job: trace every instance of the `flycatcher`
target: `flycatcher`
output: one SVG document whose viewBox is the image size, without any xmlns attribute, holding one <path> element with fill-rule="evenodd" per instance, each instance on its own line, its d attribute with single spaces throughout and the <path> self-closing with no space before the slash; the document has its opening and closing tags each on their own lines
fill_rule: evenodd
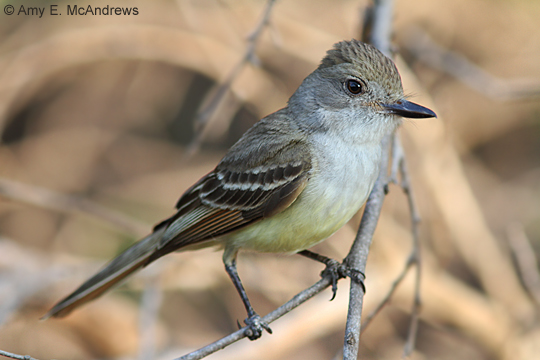
<svg viewBox="0 0 540 360">
<path fill-rule="evenodd" d="M 176 204 L 177 211 L 174 215 L 155 226 L 152 233 L 126 250 L 49 311 L 44 318 L 64 316 L 77 307 L 97 297 L 133 273 L 161 257 L 175 251 L 217 246 L 224 248 L 223 261 L 227 272 L 242 298 L 248 314 L 246 335 L 252 340 L 260 337 L 263 329 L 270 330 L 253 310 L 236 271 L 236 256 L 240 249 L 279 253 L 302 253 L 316 259 L 317 255 L 305 250 L 327 238 L 349 221 L 365 202 L 379 173 L 382 138 L 395 130 L 401 122 L 401 117 L 416 118 L 428 118 L 437 116 L 433 111 L 409 101 L 404 96 L 400 76 L 393 62 L 374 47 L 356 40 L 338 42 L 326 55 L 317 69 L 306 78 L 289 100 L 286 107 L 262 119 L 246 132 L 227 153 L 214 170 L 201 179 L 185 192 Z"/>
</svg>

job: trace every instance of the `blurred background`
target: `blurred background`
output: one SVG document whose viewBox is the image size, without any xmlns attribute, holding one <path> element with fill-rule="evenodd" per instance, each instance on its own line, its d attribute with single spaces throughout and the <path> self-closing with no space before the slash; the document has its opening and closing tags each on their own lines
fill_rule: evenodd
<svg viewBox="0 0 540 360">
<path fill-rule="evenodd" d="M 50 2 L 1 0 L 2 9 L 12 4 L 15 14 L 0 13 L 0 349 L 43 359 L 74 359 L 175 358 L 228 334 L 245 318 L 244 308 L 222 265 L 221 254 L 212 249 L 171 255 L 153 264 L 123 286 L 63 319 L 38 320 L 52 305 L 172 212 L 176 201 L 189 186 L 214 167 L 229 146 L 260 118 L 279 109 L 336 41 L 361 37 L 367 0 L 277 0 L 271 9 L 263 0 L 89 1 L 85 6 L 137 8 L 139 15 L 67 15 L 67 7 L 79 2 L 57 1 L 59 16 L 50 15 Z M 540 282 L 536 260 L 540 252 L 540 2 L 534 0 L 399 0 L 395 1 L 393 46 L 406 93 L 416 102 L 435 109 L 438 119 L 405 122 L 400 131 L 422 220 L 420 231 L 423 255 L 421 293 L 423 305 L 413 359 L 539 359 L 540 349 L 538 314 Z M 348 280 L 343 280 L 333 302 L 329 289 L 271 325 L 274 333 L 254 342 L 243 340 L 209 357 L 213 359 L 338 359 L 342 348 L 348 295 Z M 367 270 L 365 315 L 381 301 L 407 261 L 411 247 L 410 217 L 405 196 L 398 186 L 391 186 L 374 240 Z M 302 257 L 245 253 L 239 256 L 239 272 L 257 313 L 266 314 L 318 280 L 322 266 Z M 361 359 L 399 359 L 407 337 L 414 292 L 414 272 L 410 272 L 388 305 L 362 334 Z M 359 222 L 359 217 L 314 250 L 339 260 L 347 254 Z M 43 16 L 23 14 L 32 7 L 46 8 Z"/>
</svg>

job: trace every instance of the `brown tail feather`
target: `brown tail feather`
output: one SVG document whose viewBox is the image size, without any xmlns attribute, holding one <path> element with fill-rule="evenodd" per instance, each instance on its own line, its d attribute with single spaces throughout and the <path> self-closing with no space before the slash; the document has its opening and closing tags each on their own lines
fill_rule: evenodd
<svg viewBox="0 0 540 360">
<path fill-rule="evenodd" d="M 41 319 L 46 319 L 50 317 L 62 317 L 68 314 L 76 308 L 89 301 L 94 299 L 119 283 L 133 273 L 149 263 L 149 258 L 155 250 L 163 232 L 163 229 L 159 229 L 149 235 L 126 250 L 108 264 L 100 271 L 84 283 L 72 293 L 58 303 L 48 312 Z"/>
</svg>

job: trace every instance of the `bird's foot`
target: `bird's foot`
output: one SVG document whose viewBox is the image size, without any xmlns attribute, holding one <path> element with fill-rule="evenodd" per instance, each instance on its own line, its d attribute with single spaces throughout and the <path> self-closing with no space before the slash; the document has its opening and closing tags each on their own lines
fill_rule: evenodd
<svg viewBox="0 0 540 360">
<path fill-rule="evenodd" d="M 344 264 L 342 264 L 344 277 L 348 277 L 353 281 L 360 285 L 361 286 L 364 293 L 365 294 L 366 293 L 365 282 L 364 284 L 365 278 L 365 274 L 361 271 Z"/>
<path fill-rule="evenodd" d="M 260 316 L 256 314 L 252 314 L 247 318 L 244 321 L 246 325 L 245 334 L 251 341 L 256 340 L 261 337 L 264 329 L 265 331 L 272 335 L 272 331 L 268 324 L 262 320 Z"/>
<path fill-rule="evenodd" d="M 332 298 L 329 300 L 331 301 L 335 298 L 337 291 L 337 281 L 348 276 L 351 280 L 357 282 L 362 286 L 362 287 L 365 294 L 365 284 L 364 286 L 365 275 L 359 270 L 350 267 L 333 259 L 329 259 L 325 261 L 326 267 L 321 273 L 321 277 L 325 278 L 326 277 L 330 278 L 332 286 Z"/>
<path fill-rule="evenodd" d="M 336 260 L 332 259 L 328 259 L 325 263 L 326 267 L 321 273 L 321 277 L 326 278 L 330 278 L 332 287 L 332 298 L 329 300 L 331 301 L 335 298 L 337 291 L 337 282 L 342 278 L 346 277 L 344 270 L 344 266 Z"/>
</svg>

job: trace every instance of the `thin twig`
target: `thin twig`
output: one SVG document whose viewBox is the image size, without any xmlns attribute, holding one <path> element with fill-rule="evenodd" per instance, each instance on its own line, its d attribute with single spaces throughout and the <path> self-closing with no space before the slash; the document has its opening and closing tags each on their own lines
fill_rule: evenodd
<svg viewBox="0 0 540 360">
<path fill-rule="evenodd" d="M 365 321 L 362 323 L 361 330 L 361 335 L 367 328 L 371 322 L 390 301 L 397 288 L 401 283 L 405 277 L 412 265 L 415 263 L 410 255 L 403 269 L 400 273 L 398 277 L 395 279 L 386 295 L 374 310 L 367 316 Z"/>
<path fill-rule="evenodd" d="M 188 147 L 187 154 L 190 156 L 195 153 L 200 147 L 204 137 L 205 131 L 211 117 L 224 99 L 232 84 L 246 64 L 250 63 L 255 64 L 259 63 L 255 53 L 256 46 L 264 29 L 269 23 L 271 12 L 276 0 L 268 0 L 261 19 L 247 38 L 247 45 L 244 54 L 225 79 L 215 90 L 211 92 L 210 97 L 203 102 L 205 105 L 200 108 L 195 117 L 194 126 L 197 133 L 195 138 Z"/>
<path fill-rule="evenodd" d="M 12 353 L 6 351 L 0 350 L 0 356 L 2 356 L 13 359 L 22 360 L 38 360 L 28 355 L 20 355 Z"/>
<path fill-rule="evenodd" d="M 278 319 L 311 298 L 324 290 L 330 286 L 332 282 L 328 276 L 320 280 L 315 284 L 299 293 L 286 303 L 262 318 L 262 320 L 268 324 Z M 233 333 L 219 340 L 200 349 L 176 359 L 174 360 L 196 360 L 201 359 L 215 352 L 220 350 L 247 336 L 245 334 L 246 326 Z"/>
<path fill-rule="evenodd" d="M 0 197 L 18 201 L 33 205 L 66 213 L 75 213 L 84 215 L 99 219 L 127 232 L 139 236 L 148 233 L 148 225 L 145 225 L 122 214 L 79 196 L 62 194 L 43 188 L 22 183 L 4 178 L 0 178 Z"/>
<path fill-rule="evenodd" d="M 526 99 L 535 99 L 540 97 L 540 80 L 522 79 L 501 79 L 489 73 L 471 62 L 462 55 L 444 48 L 439 45 L 424 31 L 417 27 L 413 27 L 410 35 L 405 38 L 404 47 L 413 54 L 416 59 L 429 66 L 452 76 L 458 79 L 466 85 L 474 90 L 491 98 L 504 101 L 508 101 Z"/>
<path fill-rule="evenodd" d="M 418 227 L 420 222 L 420 218 L 412 194 L 408 172 L 402 147 L 397 134 L 394 134 L 394 140 L 392 144 L 392 161 L 390 181 L 397 183 L 398 172 L 401 176 L 401 181 L 400 185 L 407 196 L 409 208 L 411 215 L 411 226 L 413 241 L 411 252 L 403 269 L 392 284 L 387 294 L 374 310 L 369 315 L 362 325 L 361 333 L 363 333 L 376 315 L 389 303 L 397 288 L 401 283 L 412 266 L 416 266 L 415 279 L 414 299 L 407 340 L 404 348 L 403 357 L 408 357 L 413 352 L 417 332 L 419 311 L 421 304 L 420 290 L 421 278 L 421 258 Z"/>
<path fill-rule="evenodd" d="M 373 311 L 369 314 L 364 322 L 360 331 L 360 335 L 364 332 L 371 322 L 390 301 L 394 293 L 405 277 L 405 276 L 411 267 L 415 262 L 416 256 L 414 256 L 414 247 L 413 249 L 413 253 L 410 254 L 403 269 L 395 280 L 385 296 Z M 390 167 L 390 175 L 388 178 L 388 183 L 399 185 L 397 180 L 401 170 L 401 165 L 404 159 L 403 148 L 396 133 L 394 133 L 392 144 L 392 163 Z M 389 192 L 386 188 L 384 192 Z"/>
<path fill-rule="evenodd" d="M 387 181 L 390 136 L 386 136 L 381 143 L 382 151 L 380 174 L 366 203 L 364 212 L 357 235 L 349 253 L 344 261 L 348 266 L 364 273 L 368 254 L 374 231 L 380 215 L 385 194 L 385 188 Z M 359 341 L 364 291 L 362 284 L 351 280 L 348 313 L 344 341 L 343 360 L 356 360 L 358 356 Z M 393 0 L 375 0 L 372 8 L 371 22 L 372 29 L 370 42 L 385 54 L 390 55 L 390 38 L 393 8 Z"/>
<path fill-rule="evenodd" d="M 412 241 L 413 241 L 411 254 L 409 260 L 412 264 L 416 265 L 415 279 L 414 300 L 411 312 L 411 319 L 408 334 L 403 353 L 403 357 L 409 357 L 414 349 L 417 335 L 419 317 L 419 313 L 421 306 L 421 296 L 420 292 L 422 265 L 421 256 L 419 234 L 419 225 L 421 220 L 414 198 L 410 181 L 407 165 L 404 157 L 402 157 L 400 162 L 401 186 L 407 196 L 411 220 Z M 395 146 L 402 147 L 397 136 L 395 138 Z"/>
<path fill-rule="evenodd" d="M 538 306 L 540 306 L 540 272 L 538 265 L 538 261 L 535 255 L 535 252 L 521 224 L 517 223 L 510 223 L 507 228 L 507 236 L 510 247 L 514 255 L 518 270 L 526 289 L 531 295 Z"/>
</svg>

